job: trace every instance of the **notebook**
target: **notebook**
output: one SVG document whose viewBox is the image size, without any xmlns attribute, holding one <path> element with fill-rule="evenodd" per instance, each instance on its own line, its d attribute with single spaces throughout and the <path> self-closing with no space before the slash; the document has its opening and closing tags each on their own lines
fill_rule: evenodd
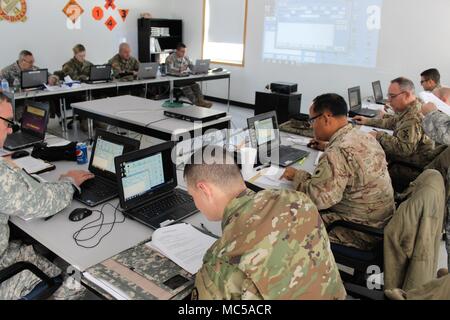
<svg viewBox="0 0 450 320">
<path fill-rule="evenodd" d="M 32 174 L 38 174 L 53 170 L 55 169 L 55 166 L 52 164 L 43 160 L 34 158 L 30 156 L 29 156 L 18 159 L 15 159 L 14 162 L 17 166 L 25 170 L 27 173 Z"/>
</svg>

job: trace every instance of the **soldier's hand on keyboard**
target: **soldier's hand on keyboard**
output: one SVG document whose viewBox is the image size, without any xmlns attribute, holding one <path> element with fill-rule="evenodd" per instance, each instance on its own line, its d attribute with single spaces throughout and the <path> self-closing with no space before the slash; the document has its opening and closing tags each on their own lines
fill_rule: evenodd
<svg viewBox="0 0 450 320">
<path fill-rule="evenodd" d="M 86 181 L 94 178 L 94 175 L 91 173 L 86 171 L 78 170 L 72 170 L 74 171 L 70 171 L 65 174 L 62 175 L 61 178 L 65 178 L 64 177 L 68 178 L 74 182 L 72 183 L 79 187 Z"/>
<path fill-rule="evenodd" d="M 324 151 L 327 145 L 327 142 L 314 139 L 313 138 L 307 146 L 310 148 L 321 151 Z"/>
</svg>

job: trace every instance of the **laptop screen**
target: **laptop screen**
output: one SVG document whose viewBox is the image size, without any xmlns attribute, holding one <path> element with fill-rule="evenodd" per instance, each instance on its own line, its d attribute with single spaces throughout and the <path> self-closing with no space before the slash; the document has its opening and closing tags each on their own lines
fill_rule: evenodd
<svg viewBox="0 0 450 320">
<path fill-rule="evenodd" d="M 116 173 L 114 161 L 115 158 L 124 154 L 138 150 L 140 146 L 140 142 L 136 140 L 99 129 L 97 129 L 95 141 L 88 170 L 98 176 L 116 181 Z"/>
<path fill-rule="evenodd" d="M 382 91 L 381 84 L 379 81 L 373 83 L 373 88 L 375 100 L 378 102 L 378 101 L 382 101 L 384 99 Z"/>
<path fill-rule="evenodd" d="M 119 193 L 121 197 L 121 204 L 124 209 L 128 208 L 146 201 L 157 195 L 174 189 L 177 185 L 175 164 L 173 164 L 171 157 L 172 144 L 164 143 L 164 144 L 156 146 L 123 156 L 116 159 L 116 167 L 120 172 L 118 173 L 119 185 Z"/>
<path fill-rule="evenodd" d="M 41 70 L 37 70 L 23 71 L 21 75 L 21 85 L 22 89 L 29 89 L 42 87 L 46 84 L 48 83 L 48 70 L 46 69 L 39 69 Z"/>
<path fill-rule="evenodd" d="M 252 146 L 256 148 L 265 145 L 269 147 L 273 144 L 273 145 L 277 144 L 279 140 L 277 119 L 276 114 L 274 111 L 262 114 L 261 114 L 252 118 L 248 119 L 248 127 L 250 131 L 250 138 Z"/>
<path fill-rule="evenodd" d="M 349 95 L 349 104 L 350 110 L 359 110 L 361 107 L 361 96 L 360 89 L 358 86 L 357 88 L 353 88 L 349 89 L 348 93 Z"/>
<path fill-rule="evenodd" d="M 26 106 L 25 111 L 22 116 L 21 126 L 23 131 L 31 133 L 41 137 L 45 135 L 47 124 L 47 110 L 30 104 Z"/>
<path fill-rule="evenodd" d="M 111 80 L 111 69 L 112 71 L 111 65 L 93 65 L 95 66 L 91 66 L 90 73 L 90 79 L 88 80 L 95 81 L 107 81 Z"/>
<path fill-rule="evenodd" d="M 100 170 L 109 172 L 115 174 L 114 158 L 123 154 L 124 152 L 124 145 L 115 143 L 105 140 L 99 135 L 96 142 L 96 148 L 94 156 L 93 154 L 92 167 Z"/>
</svg>

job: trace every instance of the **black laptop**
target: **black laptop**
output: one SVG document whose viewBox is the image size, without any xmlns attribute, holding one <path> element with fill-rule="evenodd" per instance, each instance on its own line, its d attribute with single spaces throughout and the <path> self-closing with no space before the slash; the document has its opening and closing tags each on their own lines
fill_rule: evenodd
<svg viewBox="0 0 450 320">
<path fill-rule="evenodd" d="M 48 82 L 48 69 L 37 69 L 39 70 L 34 70 L 22 71 L 21 74 L 21 88 L 25 90 L 41 89 L 45 88 L 45 86 Z"/>
<path fill-rule="evenodd" d="M 27 148 L 44 141 L 48 123 L 49 115 L 49 104 L 26 100 L 25 103 L 25 110 L 21 119 L 21 130 L 8 136 L 4 144 L 4 148 L 11 151 Z"/>
<path fill-rule="evenodd" d="M 258 162 L 263 164 L 272 163 L 283 167 L 287 167 L 308 156 L 309 152 L 288 146 L 281 145 L 277 117 L 275 110 L 262 114 L 258 115 L 252 118 L 247 119 L 250 136 L 251 145 L 258 150 Z"/>
<path fill-rule="evenodd" d="M 376 110 L 372 110 L 367 108 L 362 108 L 362 104 L 361 93 L 360 87 L 356 87 L 348 89 L 349 103 L 349 116 L 351 117 L 358 116 L 362 116 L 366 117 L 371 118 L 375 117 L 378 113 Z"/>
<path fill-rule="evenodd" d="M 89 165 L 89 171 L 95 175 L 95 178 L 87 181 L 81 185 L 81 192 L 75 194 L 74 198 L 79 201 L 91 207 L 95 206 L 117 197 L 118 195 L 114 158 L 133 151 L 139 150 L 140 142 L 136 140 L 114 134 L 103 130 L 97 129 L 95 141 Z"/>
<path fill-rule="evenodd" d="M 184 107 L 173 109 L 163 111 L 165 116 L 173 118 L 190 122 L 199 122 L 204 123 L 216 120 L 227 116 L 227 113 L 213 109 L 202 108 L 195 106 L 184 106 Z"/>
<path fill-rule="evenodd" d="M 90 76 L 88 81 L 86 82 L 91 84 L 102 83 L 108 82 L 112 80 L 112 66 L 107 64 L 103 65 L 92 65 L 90 68 Z"/>
<path fill-rule="evenodd" d="M 177 188 L 177 183 L 176 166 L 172 161 L 171 155 L 174 144 L 173 142 L 168 142 L 145 149 L 115 158 L 115 163 L 117 175 L 117 181 L 119 189 L 120 203 L 125 215 L 150 227 L 156 229 L 178 222 L 198 212 L 192 198 L 186 191 Z"/>
<path fill-rule="evenodd" d="M 376 104 L 386 105 L 387 101 L 388 103 L 387 99 L 384 98 L 382 89 L 380 81 L 376 81 L 372 83 L 372 85 L 373 91 Z"/>
</svg>

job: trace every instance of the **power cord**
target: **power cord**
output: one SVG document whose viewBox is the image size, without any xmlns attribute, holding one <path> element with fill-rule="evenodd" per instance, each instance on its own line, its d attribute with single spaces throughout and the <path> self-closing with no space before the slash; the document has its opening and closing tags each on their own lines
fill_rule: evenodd
<svg viewBox="0 0 450 320">
<path fill-rule="evenodd" d="M 107 203 L 102 206 L 100 210 L 94 210 L 92 211 L 100 213 L 98 218 L 84 225 L 81 229 L 77 231 L 73 234 L 73 238 L 77 246 L 87 249 L 92 249 L 97 247 L 106 236 L 110 234 L 113 230 L 116 224 L 123 224 L 126 220 L 125 215 L 121 221 L 117 221 L 117 212 L 120 212 L 119 207 L 119 203 L 115 208 L 111 203 Z M 114 217 L 113 222 L 105 223 L 105 218 L 104 209 L 107 205 L 114 209 Z M 90 246 L 81 244 L 92 240 L 98 235 L 105 226 L 110 226 L 109 230 L 103 235 L 99 239 L 95 244 Z M 85 238 L 81 238 L 81 234 L 86 231 L 96 228 L 99 228 L 92 236 Z M 100 221 L 102 221 L 98 224 L 94 224 Z"/>
</svg>

